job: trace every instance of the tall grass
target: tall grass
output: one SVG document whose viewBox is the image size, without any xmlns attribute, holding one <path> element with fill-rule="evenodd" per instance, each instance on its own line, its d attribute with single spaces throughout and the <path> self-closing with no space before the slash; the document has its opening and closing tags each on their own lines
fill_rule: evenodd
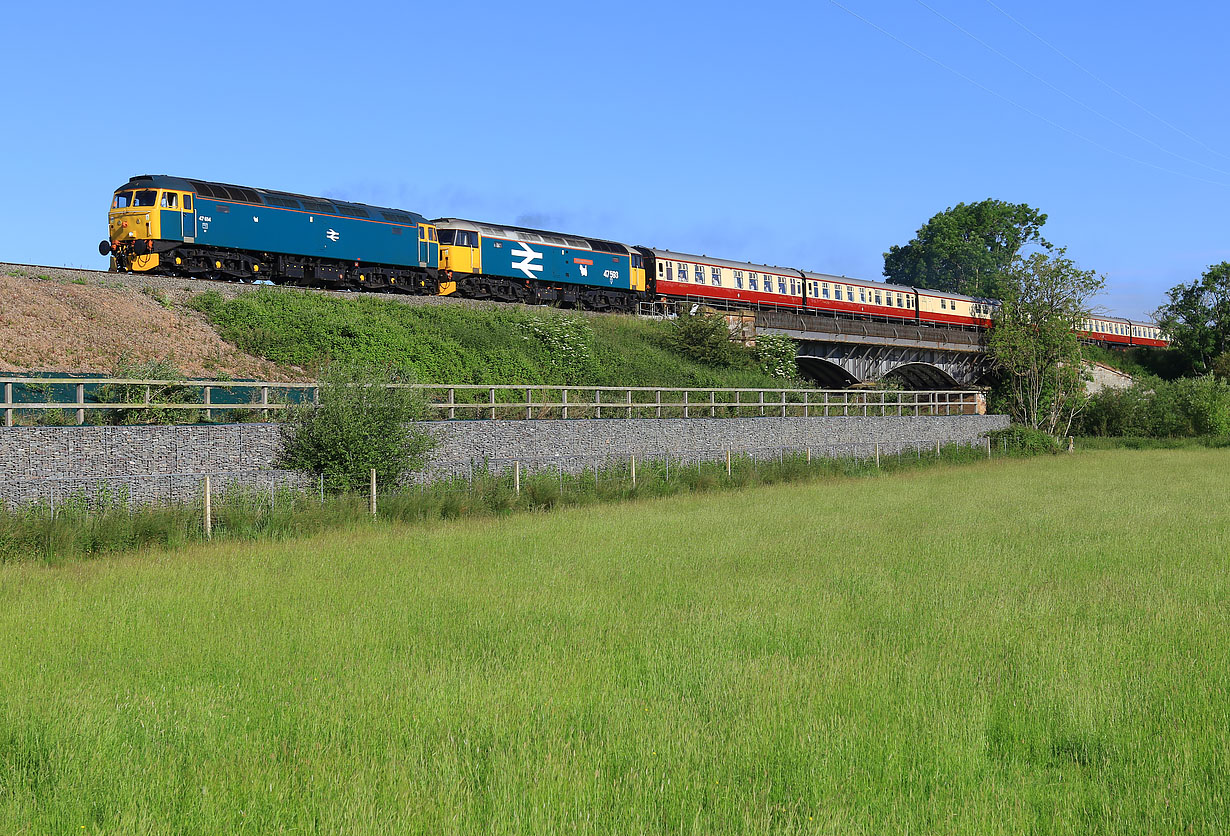
<svg viewBox="0 0 1230 836">
<path fill-rule="evenodd" d="M 553 471 L 528 472 L 517 486 L 512 471 L 491 472 L 481 465 L 471 474 L 382 494 L 377 501 L 379 518 L 402 522 L 482 516 L 737 488 L 824 477 L 884 474 L 945 462 L 981 461 L 986 455 L 974 448 L 951 444 L 937 451 L 912 451 L 893 456 L 850 458 L 815 458 L 810 461 L 804 452 L 783 452 L 779 459 L 761 460 L 735 455 L 728 475 L 724 461 L 681 464 L 668 459 L 639 461 L 634 483 L 630 460 L 576 474 Z M 88 502 L 85 494 L 75 494 L 56 503 L 42 502 L 18 508 L 0 504 L 0 562 L 39 560 L 52 563 L 147 547 L 175 547 L 204 540 L 203 504 L 157 504 L 130 508 L 125 496 L 103 494 Z M 231 486 L 212 502 L 212 537 L 221 540 L 279 539 L 370 523 L 369 497 L 355 494 L 327 495 L 278 487 L 274 492 Z"/>
<path fill-rule="evenodd" d="M 0 833 L 932 833 L 955 834 L 1224 833 L 1230 820 L 1230 747 L 1226 733 L 1230 695 L 1230 508 L 1223 500 L 1224 450 L 1101 453 L 921 470 L 890 479 L 839 479 L 512 517 L 345 529 L 283 543 L 225 543 L 64 568 L 0 567 Z"/>
</svg>

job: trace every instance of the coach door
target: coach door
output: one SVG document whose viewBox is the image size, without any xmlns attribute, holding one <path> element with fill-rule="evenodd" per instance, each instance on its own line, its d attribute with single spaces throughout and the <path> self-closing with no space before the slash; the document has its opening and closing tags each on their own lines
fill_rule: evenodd
<svg viewBox="0 0 1230 836">
<path fill-rule="evenodd" d="M 182 195 L 182 237 L 186 243 L 193 243 L 196 235 L 196 216 L 194 210 L 193 193 L 186 193 Z"/>
</svg>

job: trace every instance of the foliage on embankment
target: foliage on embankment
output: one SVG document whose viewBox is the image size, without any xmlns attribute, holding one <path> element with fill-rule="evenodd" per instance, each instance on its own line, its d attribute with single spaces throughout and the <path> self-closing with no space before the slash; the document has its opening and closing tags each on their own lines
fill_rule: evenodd
<svg viewBox="0 0 1230 836">
<path fill-rule="evenodd" d="M 793 384 L 765 371 L 755 352 L 733 344 L 716 359 L 681 346 L 676 322 L 640 320 L 629 316 L 589 316 L 517 306 L 411 305 L 371 295 L 346 298 L 268 288 L 257 290 L 229 300 L 212 291 L 195 296 L 190 305 L 204 313 L 223 337 L 248 352 L 280 364 L 317 369 L 333 359 L 396 368 L 423 383 L 500 384 L 713 386 L 763 388 Z"/>
</svg>

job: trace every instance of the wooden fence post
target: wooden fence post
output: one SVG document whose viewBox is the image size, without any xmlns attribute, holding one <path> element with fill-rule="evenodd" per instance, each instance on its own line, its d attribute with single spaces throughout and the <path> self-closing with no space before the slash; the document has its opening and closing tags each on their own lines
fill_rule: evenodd
<svg viewBox="0 0 1230 836">
<path fill-rule="evenodd" d="M 204 479 L 204 533 L 206 540 L 212 540 L 212 524 L 211 485 L 211 477 L 205 474 Z"/>
<path fill-rule="evenodd" d="M 630 460 L 631 466 L 631 480 L 632 486 L 635 490 L 636 484 L 636 460 L 635 455 L 632 455 Z"/>
<path fill-rule="evenodd" d="M 376 493 L 376 471 L 374 468 L 370 470 L 370 513 L 373 519 L 375 519 L 377 514 Z"/>
<path fill-rule="evenodd" d="M 521 469 L 519 460 L 514 460 L 513 474 L 514 488 L 514 492 L 516 495 L 520 495 Z"/>
<path fill-rule="evenodd" d="M 729 480 L 732 474 L 731 461 L 731 450 L 727 447 L 725 459 L 726 457 L 726 474 Z"/>
</svg>

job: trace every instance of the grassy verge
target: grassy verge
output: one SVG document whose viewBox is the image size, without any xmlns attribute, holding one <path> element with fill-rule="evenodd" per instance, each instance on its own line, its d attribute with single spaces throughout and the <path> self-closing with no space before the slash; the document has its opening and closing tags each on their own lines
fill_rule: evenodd
<svg viewBox="0 0 1230 836">
<path fill-rule="evenodd" d="M 247 352 L 278 363 L 314 369 L 331 360 L 370 363 L 398 368 L 424 383 L 487 384 L 553 384 L 557 385 L 771 387 L 789 384 L 760 371 L 748 352 L 737 353 L 734 365 L 716 366 L 695 362 L 666 347 L 670 323 L 642 320 L 627 316 L 581 316 L 543 308 L 410 305 L 363 294 L 352 299 L 272 289 L 255 290 L 228 301 L 216 293 L 202 293 L 189 303 L 203 312 L 221 335 Z"/>
<path fill-rule="evenodd" d="M 1124 436 L 1082 436 L 1075 440 L 1075 449 L 1085 451 L 1122 450 L 1169 450 L 1192 449 L 1216 449 L 1230 447 L 1230 436 L 1204 436 L 1173 438 L 1136 437 Z"/>
<path fill-rule="evenodd" d="M 230 543 L 63 568 L 0 567 L 0 833 L 944 833 L 1222 833 L 1230 819 L 1230 749 L 1226 737 L 1230 668 L 1230 508 L 1224 501 L 1224 450 L 1101 453 L 926 470 L 891 479 L 835 480 L 513 517 L 346 530 L 284 543 Z"/>
<path fill-rule="evenodd" d="M 761 461 L 741 456 L 733 456 L 729 476 L 724 462 L 706 462 L 683 465 L 664 460 L 638 462 L 635 484 L 629 462 L 577 474 L 527 473 L 516 491 L 511 470 L 496 474 L 486 472 L 384 495 L 378 499 L 379 518 L 400 522 L 493 515 L 730 489 L 825 477 L 885 475 L 944 462 L 954 463 L 984 460 L 983 451 L 953 444 L 938 451 L 912 451 L 895 456 L 809 459 L 804 453 L 785 454 L 778 460 Z M 36 560 L 50 563 L 148 547 L 178 547 L 205 540 L 202 506 L 156 505 L 129 510 L 124 496 L 114 496 L 90 506 L 79 496 L 62 499 L 54 508 L 44 503 L 11 510 L 0 503 L 0 563 Z M 356 495 L 318 497 L 315 493 L 281 489 L 273 493 L 231 489 L 213 503 L 213 538 L 221 540 L 283 539 L 333 528 L 370 524 L 369 497 Z"/>
</svg>

